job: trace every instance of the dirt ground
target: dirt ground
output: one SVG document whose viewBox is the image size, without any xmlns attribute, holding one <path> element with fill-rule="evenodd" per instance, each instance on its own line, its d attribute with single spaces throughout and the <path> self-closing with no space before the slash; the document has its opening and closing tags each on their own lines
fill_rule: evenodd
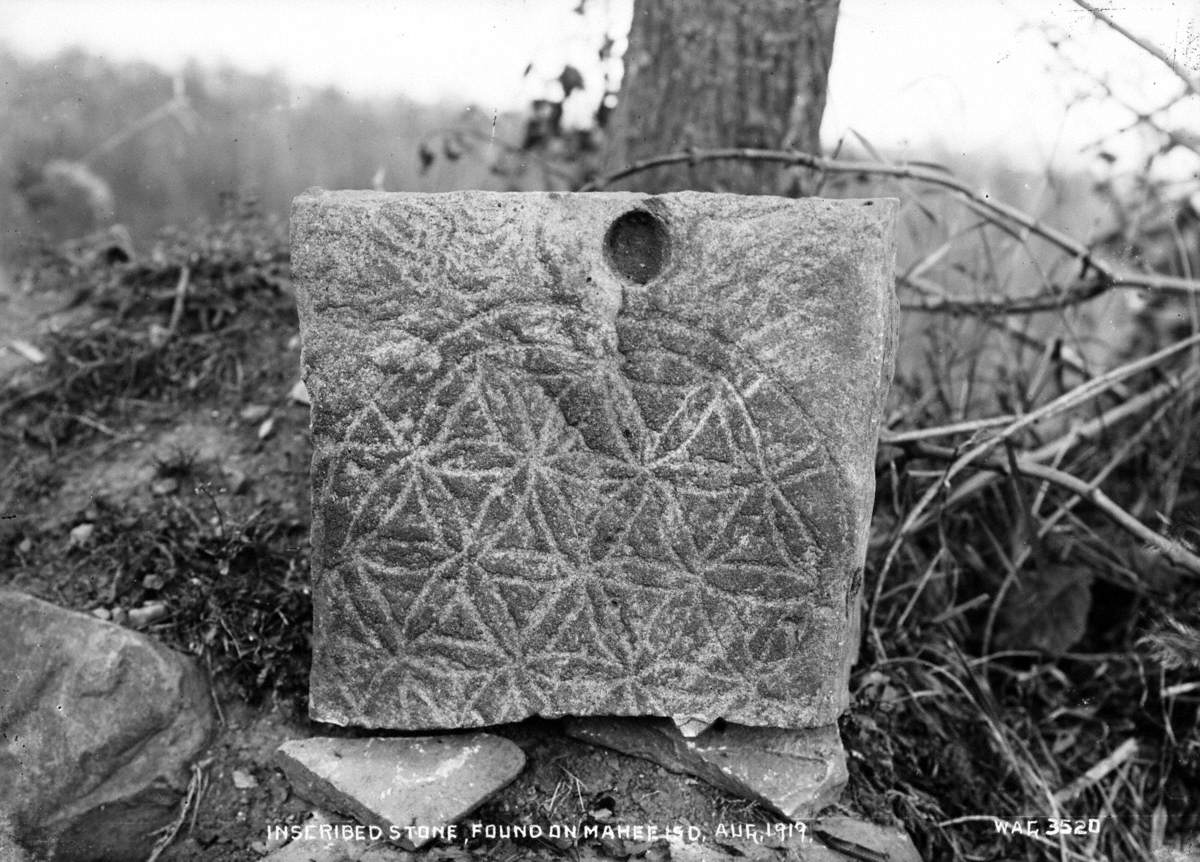
<svg viewBox="0 0 1200 862">
<path fill-rule="evenodd" d="M 713 838 L 720 826 L 749 825 L 765 834 L 778 820 L 752 804 L 728 796 L 695 779 L 670 773 L 651 763 L 566 738 L 553 722 L 533 721 L 489 730 L 515 741 L 526 754 L 527 765 L 517 779 L 460 824 L 458 842 L 438 842 L 417 853 L 394 852 L 393 859 L 413 860 L 468 859 L 669 859 L 660 843 L 612 838 L 581 840 L 538 838 L 500 839 L 486 833 L 510 825 L 540 825 L 548 832 L 551 825 L 653 824 L 694 826 L 703 830 L 711 856 L 736 855 L 740 841 L 730 838 L 723 849 Z M 272 710 L 251 709 L 237 702 L 225 706 L 225 722 L 204 769 L 205 784 L 194 813 L 179 838 L 160 859 L 170 862 L 255 860 L 278 845 L 267 832 L 270 826 L 302 824 L 312 815 L 313 807 L 295 795 L 273 760 L 275 748 L 285 740 L 318 733 L 345 733 L 338 729 L 316 727 Z M 763 859 L 788 858 L 785 849 L 763 847 L 758 855 Z"/>
</svg>

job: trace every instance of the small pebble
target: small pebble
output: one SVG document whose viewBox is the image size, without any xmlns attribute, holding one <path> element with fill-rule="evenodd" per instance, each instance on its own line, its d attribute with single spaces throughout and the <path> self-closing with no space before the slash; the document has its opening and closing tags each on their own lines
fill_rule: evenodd
<svg viewBox="0 0 1200 862">
<path fill-rule="evenodd" d="M 74 547 L 79 547 L 88 543 L 92 537 L 95 527 L 93 523 L 82 523 L 71 529 L 69 536 L 69 544 Z"/>
<path fill-rule="evenodd" d="M 257 779 L 251 774 L 243 770 L 235 769 L 232 773 L 232 778 L 235 788 L 240 789 L 250 789 L 258 787 Z"/>
<path fill-rule="evenodd" d="M 167 612 L 165 604 L 161 603 L 150 603 L 128 612 L 128 622 L 132 628 L 142 628 L 149 625 L 166 616 Z"/>
<path fill-rule="evenodd" d="M 102 607 L 92 608 L 91 615 L 98 619 L 106 621 L 111 619 L 112 614 L 108 608 Z"/>
<path fill-rule="evenodd" d="M 148 332 L 148 339 L 152 347 L 158 348 L 164 345 L 169 339 L 171 335 L 171 330 L 157 323 L 151 323 Z"/>
<path fill-rule="evenodd" d="M 178 480 L 172 477 L 167 477 L 156 480 L 150 484 L 152 495 L 159 496 L 164 496 L 175 493 L 178 489 L 179 485 Z"/>
<path fill-rule="evenodd" d="M 240 416 L 243 421 L 247 423 L 256 423 L 262 421 L 270 412 L 270 406 L 261 404 L 248 404 L 241 409 Z"/>
<path fill-rule="evenodd" d="M 273 433 L 275 424 L 273 417 L 269 417 L 259 426 L 257 434 L 259 440 L 265 440 Z"/>
</svg>

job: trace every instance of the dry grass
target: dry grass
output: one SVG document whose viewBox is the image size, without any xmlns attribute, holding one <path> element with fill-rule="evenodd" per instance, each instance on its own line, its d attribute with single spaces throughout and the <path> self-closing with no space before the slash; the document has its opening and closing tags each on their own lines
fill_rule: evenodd
<svg viewBox="0 0 1200 862">
<path fill-rule="evenodd" d="M 307 562 L 307 525 L 294 502 L 308 496 L 300 481 L 274 495 L 236 497 L 226 477 L 185 449 L 173 452 L 154 463 L 156 480 L 169 480 L 178 492 L 157 493 L 135 506 L 99 495 L 82 512 L 54 511 L 54 492 L 75 459 L 92 451 L 96 439 L 123 446 L 133 425 L 175 420 L 202 407 L 234 416 L 245 401 L 277 398 L 279 366 L 288 363 L 282 353 L 264 364 L 260 353 L 281 331 L 294 333 L 297 324 L 288 286 L 287 238 L 279 225 L 258 217 L 252 210 L 233 212 L 220 224 L 164 232 L 152 253 L 139 258 L 114 248 L 108 235 L 97 235 L 50 252 L 30 271 L 39 290 L 75 293 L 74 304 L 84 312 L 40 342 L 47 358 L 33 373 L 0 387 L 0 421 L 14 455 L 0 500 L 19 529 L 0 538 L 0 568 L 5 577 L 72 607 L 122 612 L 158 602 L 170 610 L 152 632 L 169 644 L 199 657 L 224 686 L 253 703 L 270 696 L 298 706 L 306 698 L 311 615 Z M 62 547 L 60 522 L 88 524 L 86 547 Z"/>
</svg>

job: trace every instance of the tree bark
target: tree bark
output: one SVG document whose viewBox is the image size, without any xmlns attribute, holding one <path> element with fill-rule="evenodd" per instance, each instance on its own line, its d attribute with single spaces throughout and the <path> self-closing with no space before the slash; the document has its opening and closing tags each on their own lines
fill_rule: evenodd
<svg viewBox="0 0 1200 862">
<path fill-rule="evenodd" d="M 817 153 L 838 11 L 838 0 L 637 0 L 625 63 L 625 72 L 604 165 L 608 171 L 647 157 L 693 147 L 791 147 Z M 656 169 L 630 179 L 625 186 L 651 192 L 688 189 L 750 193 L 780 193 L 789 181 L 778 167 L 728 163 Z"/>
</svg>

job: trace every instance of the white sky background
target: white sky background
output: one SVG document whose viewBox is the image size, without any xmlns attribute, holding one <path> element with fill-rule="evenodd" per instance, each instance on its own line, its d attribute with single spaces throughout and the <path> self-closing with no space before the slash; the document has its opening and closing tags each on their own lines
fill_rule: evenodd
<svg viewBox="0 0 1200 862">
<path fill-rule="evenodd" d="M 174 69 L 191 57 L 206 63 L 227 63 L 252 71 L 280 70 L 297 83 L 337 86 L 352 95 L 383 96 L 401 94 L 423 101 L 470 101 L 484 111 L 522 109 L 569 61 L 597 86 L 595 51 L 606 28 L 621 40 L 629 28 L 630 0 L 588 0 L 586 18 L 573 13 L 574 0 L 179 0 L 0 0 L 0 40 L 25 54 L 42 58 L 76 44 L 114 60 L 145 60 Z M 1167 100 L 1180 89 L 1175 78 L 1068 0 L 842 0 L 823 137 L 829 145 L 853 129 L 878 147 L 920 158 L 937 142 L 952 153 L 991 150 L 1040 167 L 1077 163 L 1081 148 L 1132 117 L 1110 102 L 1066 108 L 1078 79 L 1065 75 L 1038 22 L 1069 37 L 1068 52 L 1087 67 L 1113 76 L 1120 90 L 1144 108 Z M 1122 4 L 1101 3 L 1119 22 L 1160 45 L 1194 73 L 1200 72 L 1200 0 L 1138 0 Z M 1200 133 L 1200 118 L 1176 116 Z M 531 60 L 536 70 L 526 79 L 521 74 Z"/>
</svg>

